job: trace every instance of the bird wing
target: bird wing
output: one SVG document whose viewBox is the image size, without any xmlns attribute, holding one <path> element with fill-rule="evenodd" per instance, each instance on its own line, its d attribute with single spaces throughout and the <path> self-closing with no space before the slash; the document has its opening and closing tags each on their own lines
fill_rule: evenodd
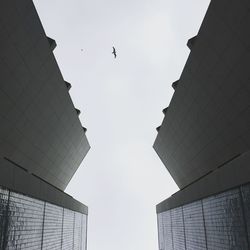
<svg viewBox="0 0 250 250">
<path fill-rule="evenodd" d="M 115 47 L 111 47 L 113 48 L 113 50 L 112 54 L 114 54 L 115 59 L 116 57 L 117 56 Z"/>
</svg>

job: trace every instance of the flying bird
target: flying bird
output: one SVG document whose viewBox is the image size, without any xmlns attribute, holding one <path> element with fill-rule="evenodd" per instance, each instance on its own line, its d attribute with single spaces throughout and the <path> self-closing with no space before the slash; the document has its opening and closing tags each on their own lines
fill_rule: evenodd
<svg viewBox="0 0 250 250">
<path fill-rule="evenodd" d="M 116 50 L 113 46 L 113 50 L 112 54 L 114 54 L 114 58 L 116 58 L 117 54 L 116 55 Z"/>
</svg>

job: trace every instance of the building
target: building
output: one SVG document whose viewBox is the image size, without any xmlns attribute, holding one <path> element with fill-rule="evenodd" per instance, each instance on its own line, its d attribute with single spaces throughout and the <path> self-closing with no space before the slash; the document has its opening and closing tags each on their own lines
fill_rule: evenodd
<svg viewBox="0 0 250 250">
<path fill-rule="evenodd" d="M 190 54 L 179 80 L 172 84 L 175 91 L 168 108 L 163 110 L 165 116 L 161 126 L 157 128 L 158 134 L 153 147 L 179 187 L 179 191 L 157 205 L 159 241 L 159 250 L 181 249 L 250 249 L 250 72 L 249 68 L 250 62 L 250 2 L 243 0 L 236 1 L 230 0 L 211 0 L 210 4 L 197 36 L 189 40 L 187 44 L 190 49 Z"/>
<path fill-rule="evenodd" d="M 71 85 L 63 79 L 53 53 L 56 44 L 54 40 L 46 36 L 32 1 L 9 0 L 0 2 L 0 249 L 69 249 L 86 250 L 87 220 L 88 208 L 64 192 L 65 189 L 90 147 L 85 134 L 86 130 L 81 124 L 78 116 L 80 111 L 74 107 L 68 91 Z"/>
</svg>

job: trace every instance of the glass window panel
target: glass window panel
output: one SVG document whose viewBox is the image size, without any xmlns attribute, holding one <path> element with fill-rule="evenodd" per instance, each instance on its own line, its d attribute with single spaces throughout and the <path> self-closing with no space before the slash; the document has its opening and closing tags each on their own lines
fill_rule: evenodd
<svg viewBox="0 0 250 250">
<path fill-rule="evenodd" d="M 57 250 L 65 249 L 86 250 L 87 236 L 87 215 L 76 212 L 36 199 L 15 192 L 11 192 L 9 197 L 9 191 L 0 187 L 0 249 L 28 249 L 33 250 L 42 248 L 48 250 L 50 249 Z"/>
<path fill-rule="evenodd" d="M 171 212 L 170 210 L 162 213 L 162 219 L 164 242 L 164 250 L 172 250 L 173 248 L 173 242 L 172 227 L 171 216 Z"/>
<path fill-rule="evenodd" d="M 203 250 L 207 249 L 206 246 L 205 230 L 204 223 L 202 207 L 202 203 L 201 201 L 197 201 L 183 206 L 183 210 L 185 229 L 186 245 L 186 249 L 189 250 Z"/>
<path fill-rule="evenodd" d="M 62 226 L 63 212 L 63 208 L 49 203 L 46 203 L 45 210 L 44 226 L 43 233 L 43 250 L 52 250 L 50 249 L 57 250 L 61 250 L 62 240 Z"/>
<path fill-rule="evenodd" d="M 161 213 L 157 215 L 158 225 L 158 234 L 159 248 L 160 250 L 164 250 L 164 237 L 163 224 L 162 213 Z"/>
<path fill-rule="evenodd" d="M 43 219 L 44 203 L 45 202 L 12 192 L 10 193 L 9 210 L 9 215 L 11 223 L 8 224 L 8 249 L 28 249 L 32 250 L 35 249 L 41 249 Z"/>
<path fill-rule="evenodd" d="M 86 250 L 87 248 L 87 215 L 83 214 L 82 215 L 82 230 L 81 243 L 82 247 L 81 250 Z"/>
<path fill-rule="evenodd" d="M 66 209 L 64 209 L 63 229 L 62 250 L 69 250 L 73 249 L 74 231 L 74 212 L 70 210 Z"/>
<path fill-rule="evenodd" d="M 207 240 L 208 249 L 220 250 L 221 249 L 248 249 L 247 245 L 245 228 L 243 218 L 239 189 L 235 189 L 213 196 L 209 197 L 203 200 L 204 215 L 205 221 Z"/>
<path fill-rule="evenodd" d="M 172 229 L 174 248 L 176 250 L 185 250 L 185 241 L 184 228 L 182 212 L 182 207 L 180 207 L 170 210 L 171 213 Z"/>
<path fill-rule="evenodd" d="M 247 226 L 248 236 L 248 242 L 250 242 L 250 184 L 246 185 L 241 188 L 242 195 L 244 206 L 245 221 Z"/>
<path fill-rule="evenodd" d="M 74 248 L 72 249 L 77 250 L 81 250 L 81 241 L 82 225 L 82 214 L 81 214 L 77 212 L 75 212 L 75 216 L 74 233 Z"/>
<path fill-rule="evenodd" d="M 7 209 L 8 199 L 9 191 L 1 188 L 0 186 L 0 249 L 4 249 L 5 247 L 6 242 L 4 242 L 5 237 L 5 235 L 6 237 L 4 228 L 5 230 L 6 223 L 11 223 L 11 220 L 6 220 L 7 214 Z"/>
</svg>

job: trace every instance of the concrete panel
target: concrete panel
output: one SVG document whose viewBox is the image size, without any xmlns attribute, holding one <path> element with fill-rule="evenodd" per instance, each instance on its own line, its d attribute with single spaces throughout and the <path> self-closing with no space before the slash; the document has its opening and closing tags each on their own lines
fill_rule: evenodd
<svg viewBox="0 0 250 250">
<path fill-rule="evenodd" d="M 0 186 L 1 186 L 15 192 L 24 194 L 34 198 L 54 204 L 58 206 L 62 207 L 78 212 L 88 215 L 88 207 L 81 203 L 76 200 L 71 196 L 41 179 L 41 178 L 37 177 L 23 169 L 4 159 L 0 158 Z"/>
<path fill-rule="evenodd" d="M 250 92 L 249 83 L 250 73 L 249 69 L 250 57 L 250 35 L 249 28 L 246 24 L 250 23 L 249 11 L 250 5 L 249 1 L 218 1 L 212 0 L 199 32 L 192 47 L 190 54 L 179 81 L 175 92 L 154 144 L 154 148 L 179 187 L 183 188 L 189 184 L 207 174 L 237 155 L 246 152 L 250 149 L 250 121 L 249 116 Z"/>
<path fill-rule="evenodd" d="M 157 213 L 158 213 L 198 200 L 212 195 L 217 194 L 223 191 L 228 190 L 246 183 L 250 182 L 250 171 L 249 167 L 250 157 L 250 152 L 248 152 L 242 155 L 241 155 L 207 175 L 183 189 L 177 192 L 167 199 L 157 205 Z"/>
<path fill-rule="evenodd" d="M 68 92 L 68 89 L 62 76 L 55 59 L 48 39 L 44 31 L 34 6 L 31 0 L 23 1 L 11 0 L 9 1 L 1 1 L 0 6 L 0 115 L 0 157 L 6 157 L 12 161 L 26 169 L 30 173 L 32 173 L 62 190 L 64 190 L 90 148 L 88 141 Z M 15 180 L 22 185 L 22 180 Z"/>
</svg>

